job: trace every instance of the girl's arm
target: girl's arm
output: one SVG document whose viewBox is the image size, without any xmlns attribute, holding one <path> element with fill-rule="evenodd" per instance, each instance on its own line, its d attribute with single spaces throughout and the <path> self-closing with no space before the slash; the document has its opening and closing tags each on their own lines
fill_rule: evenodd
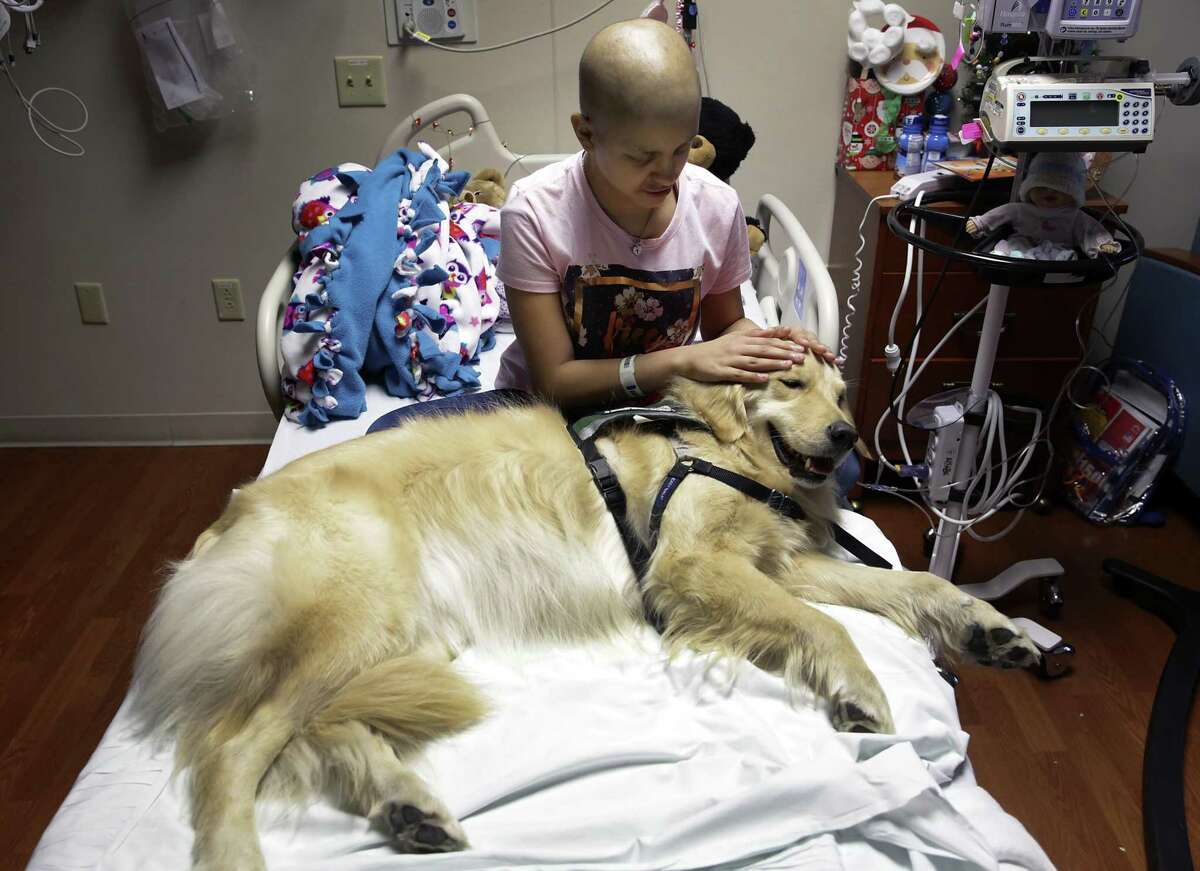
<svg viewBox="0 0 1200 871">
<path fill-rule="evenodd" d="M 516 336 L 522 348 L 534 390 L 562 408 L 573 408 L 608 403 L 625 397 L 618 373 L 619 359 L 575 360 L 573 346 L 563 318 L 559 294 L 527 292 L 508 285 L 506 296 Z M 803 357 L 804 350 L 784 338 L 754 335 L 736 327 L 744 322 L 749 330 L 756 330 L 755 324 L 742 318 L 740 296 L 734 291 L 721 296 L 734 296 L 736 314 L 730 309 L 705 308 L 712 296 L 704 298 L 701 309 L 702 335 L 723 326 L 713 341 L 636 355 L 635 375 L 639 388 L 647 394 L 660 391 L 677 375 L 704 381 L 736 381 L 752 383 L 766 380 L 768 372 L 788 368 Z"/>
</svg>

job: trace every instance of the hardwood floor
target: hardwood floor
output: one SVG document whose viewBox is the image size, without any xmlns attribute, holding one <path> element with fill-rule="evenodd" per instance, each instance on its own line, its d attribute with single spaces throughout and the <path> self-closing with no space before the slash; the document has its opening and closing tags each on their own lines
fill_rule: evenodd
<svg viewBox="0 0 1200 871">
<path fill-rule="evenodd" d="M 0 503 L 0 849 L 0 868 L 21 869 L 125 695 L 138 634 L 151 606 L 164 562 L 183 556 L 196 536 L 219 514 L 231 488 L 255 475 L 266 456 L 264 446 L 176 448 L 8 449 L 0 451 L 7 499 Z M 1054 628 L 1079 648 L 1073 675 L 1045 684 L 1030 675 L 964 667 L 958 694 L 964 728 L 972 734 L 970 754 L 982 784 L 1031 831 L 1061 869 L 1144 869 L 1140 811 L 1142 746 L 1151 700 L 1173 634 L 1161 621 L 1113 594 L 1099 568 L 1103 556 L 1119 556 L 1181 583 L 1200 588 L 1194 566 L 1200 553 L 1200 525 L 1177 511 L 1164 529 L 1098 529 L 1060 508 L 1047 517 L 1028 516 L 1010 537 L 995 545 L 969 544 L 960 572 L 961 579 L 983 579 L 1019 557 L 1054 556 L 1066 566 L 1066 609 Z M 873 497 L 865 509 L 897 544 L 907 565 L 920 566 L 920 518 L 914 509 L 883 497 Z M 1189 805 L 1194 850 L 1200 843 L 1200 716 L 1191 722 Z M 1012 615 L 1038 617 L 1033 589 L 1015 593 L 1003 608 Z"/>
<path fill-rule="evenodd" d="M 1161 620 L 1115 594 L 1100 567 L 1104 557 L 1118 557 L 1190 588 L 1200 589 L 1200 530 L 1194 505 L 1183 503 L 1162 529 L 1098 528 L 1061 507 L 1044 517 L 1028 514 L 1009 537 L 992 544 L 968 542 L 956 578 L 963 582 L 985 580 L 1020 558 L 1054 557 L 1063 564 L 1065 606 L 1060 620 L 1043 622 L 1077 647 L 1073 673 L 1057 681 L 1042 682 L 1030 674 L 1012 674 L 964 665 L 957 692 L 962 726 L 971 736 L 969 754 L 981 785 L 1026 826 L 1060 869 L 1145 869 L 1141 819 L 1142 757 L 1151 704 L 1174 634 Z M 896 545 L 906 566 L 924 567 L 919 538 L 925 523 L 915 509 L 889 496 L 874 494 L 864 508 Z M 1189 773 L 1187 801 L 1193 853 L 1200 866 L 1200 712 L 1197 707 L 1190 721 L 1187 769 Z M 998 605 L 1006 614 L 1039 620 L 1036 585 L 1029 585 Z"/>
<path fill-rule="evenodd" d="M 220 513 L 232 487 L 256 475 L 266 457 L 266 446 L 180 448 L 7 449 L 0 451 L 7 497 L 0 505 L 0 708 L 0 868 L 21 869 L 117 709 L 127 689 L 136 641 L 154 600 L 164 562 L 184 556 L 196 536 Z"/>
</svg>

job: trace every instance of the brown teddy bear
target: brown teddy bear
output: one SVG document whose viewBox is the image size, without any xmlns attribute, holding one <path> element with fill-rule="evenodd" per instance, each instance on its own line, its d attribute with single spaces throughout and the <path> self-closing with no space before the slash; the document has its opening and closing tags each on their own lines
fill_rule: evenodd
<svg viewBox="0 0 1200 871">
<path fill-rule="evenodd" d="M 698 133 L 692 140 L 689 151 L 688 162 L 710 170 L 716 158 L 716 147 L 703 135 Z"/>
<path fill-rule="evenodd" d="M 464 186 L 462 192 L 453 202 L 458 203 L 466 202 L 486 204 L 500 209 L 506 201 L 507 193 L 503 175 L 499 170 L 492 168 L 485 168 L 475 173 Z"/>
</svg>

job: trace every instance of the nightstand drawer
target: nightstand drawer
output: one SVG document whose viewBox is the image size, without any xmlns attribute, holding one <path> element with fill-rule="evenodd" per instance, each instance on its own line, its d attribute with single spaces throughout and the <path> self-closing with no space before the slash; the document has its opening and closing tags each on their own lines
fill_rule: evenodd
<svg viewBox="0 0 1200 871">
<path fill-rule="evenodd" d="M 1095 292 L 1095 286 L 1058 289 L 1015 289 L 1010 292 L 997 355 L 1003 357 L 1072 356 L 1078 352 L 1074 323 L 1081 307 Z M 926 316 L 922 332 L 921 352 L 930 350 L 964 314 L 986 295 L 989 286 L 975 275 L 948 274 L 933 307 Z M 887 341 L 888 325 L 903 282 L 902 276 L 884 275 L 872 295 L 868 354 L 879 355 Z M 985 309 L 981 308 L 975 316 L 958 330 L 938 355 L 946 357 L 973 357 L 977 349 Z M 897 323 L 896 342 L 903 350 L 912 335 L 916 309 L 916 282 L 914 278 Z M 925 294 L 927 302 L 936 278 L 926 277 Z M 1091 320 L 1089 311 L 1080 324 L 1085 336 Z"/>
<path fill-rule="evenodd" d="M 908 244 L 902 239 L 891 232 L 886 221 L 882 221 L 879 228 L 880 240 L 877 259 L 883 273 L 896 273 L 903 274 L 907 258 Z M 929 240 L 950 246 L 954 238 L 952 229 L 948 230 L 943 226 L 928 226 L 926 235 Z M 943 258 L 931 252 L 925 251 L 925 268 L 927 276 L 936 277 L 945 262 Z M 974 270 L 963 261 L 951 261 L 947 274 L 976 274 Z M 975 243 L 964 233 L 964 238 L 959 241 L 958 247 L 964 247 Z M 913 248 L 913 269 L 915 270 L 920 249 Z"/>
</svg>

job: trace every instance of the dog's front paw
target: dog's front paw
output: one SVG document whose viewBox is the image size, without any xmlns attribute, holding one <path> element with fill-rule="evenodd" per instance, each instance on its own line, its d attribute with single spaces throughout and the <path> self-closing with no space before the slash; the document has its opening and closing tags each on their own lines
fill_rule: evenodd
<svg viewBox="0 0 1200 871">
<path fill-rule="evenodd" d="M 980 621 L 968 625 L 968 636 L 962 646 L 982 665 L 1006 668 L 1027 667 L 1036 664 L 1041 658 L 1040 652 L 1027 635 L 996 611 L 1000 625 L 989 626 Z"/>
<path fill-rule="evenodd" d="M 431 806 L 423 809 L 402 799 L 385 802 L 380 813 L 393 835 L 397 851 L 408 853 L 437 853 L 459 851 L 467 848 L 468 844 L 466 836 L 457 820 L 445 810 Z"/>
</svg>

